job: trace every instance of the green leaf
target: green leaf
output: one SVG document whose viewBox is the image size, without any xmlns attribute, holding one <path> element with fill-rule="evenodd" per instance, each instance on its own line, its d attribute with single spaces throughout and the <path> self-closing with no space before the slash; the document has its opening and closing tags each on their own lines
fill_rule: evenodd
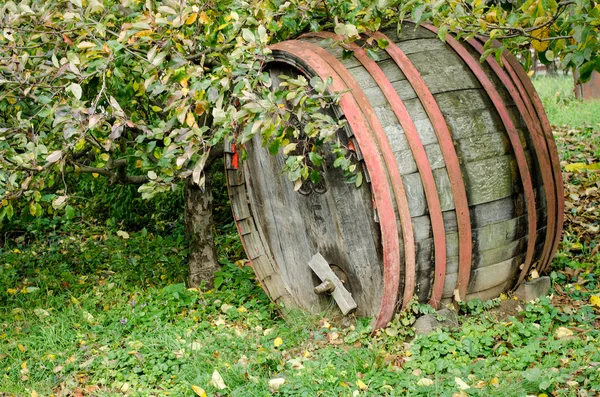
<svg viewBox="0 0 600 397">
<path fill-rule="evenodd" d="M 318 153 L 314 152 L 309 152 L 308 156 L 310 161 L 313 163 L 315 167 L 320 167 L 322 164 L 323 160 L 321 156 Z"/>
<path fill-rule="evenodd" d="M 389 44 L 388 40 L 384 39 L 379 39 L 378 38 L 377 43 L 379 47 L 379 48 L 383 49 L 387 48 Z"/>
<path fill-rule="evenodd" d="M 362 185 L 363 179 L 362 172 L 361 174 L 360 172 L 356 174 L 355 186 L 358 188 L 359 187 Z"/>
<path fill-rule="evenodd" d="M 70 220 L 74 218 L 76 214 L 75 210 L 71 205 L 67 205 L 65 208 L 65 214 L 67 218 L 68 219 Z"/>
<path fill-rule="evenodd" d="M 373 50 L 369 48 L 370 49 L 366 49 L 366 52 L 369 58 L 375 61 L 379 61 L 380 60 L 379 56 L 376 51 Z"/>
</svg>

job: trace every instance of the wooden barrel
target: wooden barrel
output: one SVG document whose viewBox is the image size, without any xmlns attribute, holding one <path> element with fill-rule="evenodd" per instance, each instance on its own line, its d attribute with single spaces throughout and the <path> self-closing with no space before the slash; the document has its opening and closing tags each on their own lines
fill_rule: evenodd
<svg viewBox="0 0 600 397">
<path fill-rule="evenodd" d="M 347 120 L 347 128 L 338 135 L 354 151 L 367 181 L 359 188 L 344 183 L 342 173 L 327 162 L 322 189 L 299 195 L 283 173 L 283 155 L 271 156 L 256 137 L 247 147 L 248 159 L 240 164 L 234 145 L 228 149 L 227 174 L 232 207 L 242 241 L 260 282 L 274 302 L 318 312 L 332 303 L 329 297 L 316 294 L 313 289 L 322 281 L 308 265 L 316 253 L 321 255 L 354 298 L 358 315 L 376 317 L 375 327 L 386 326 L 396 311 L 404 307 L 414 296 L 435 306 L 453 299 L 492 298 L 517 286 L 534 269 L 541 273 L 547 268 L 560 241 L 563 219 L 563 192 L 558 157 L 550 126 L 531 82 L 515 58 L 507 53 L 502 56 L 502 67 L 492 56 L 484 63 L 478 62 L 484 46 L 476 39 L 461 43 L 448 35 L 445 43 L 437 38 L 435 27 L 406 24 L 398 35 L 396 28 L 372 34 L 372 38 L 389 43 L 385 49 L 376 49 L 377 61 L 369 57 L 359 43 L 343 45 L 334 33 L 313 33 L 272 46 L 274 61 L 268 65 L 276 85 L 280 75 L 332 78 L 332 92 L 346 91 L 334 115 Z"/>
</svg>

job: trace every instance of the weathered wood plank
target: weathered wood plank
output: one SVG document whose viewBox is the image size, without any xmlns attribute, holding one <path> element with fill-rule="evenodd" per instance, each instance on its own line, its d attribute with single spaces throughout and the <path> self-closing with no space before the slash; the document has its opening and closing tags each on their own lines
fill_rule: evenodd
<svg viewBox="0 0 600 397">
<path fill-rule="evenodd" d="M 250 217 L 250 212 L 247 199 L 245 185 L 240 185 L 238 186 L 230 186 L 229 190 L 231 197 L 231 203 L 233 212 L 236 220 L 244 219 Z"/>
<path fill-rule="evenodd" d="M 227 175 L 228 181 L 227 181 L 230 186 L 238 186 L 244 184 L 245 184 L 245 179 L 244 174 L 242 168 L 237 168 L 239 169 L 227 169 Z"/>
<path fill-rule="evenodd" d="M 503 156 L 464 164 L 464 175 L 467 186 L 467 195 L 470 205 L 474 205 L 497 200 L 511 195 L 514 191 L 513 185 L 515 180 L 511 166 L 512 156 Z"/>
<path fill-rule="evenodd" d="M 332 282 L 334 289 L 331 294 L 343 314 L 346 315 L 357 308 L 357 305 L 353 298 L 351 293 L 347 290 L 342 282 L 331 269 L 329 264 L 320 253 L 316 253 L 311 259 L 308 264 L 322 282 L 327 281 Z"/>
</svg>

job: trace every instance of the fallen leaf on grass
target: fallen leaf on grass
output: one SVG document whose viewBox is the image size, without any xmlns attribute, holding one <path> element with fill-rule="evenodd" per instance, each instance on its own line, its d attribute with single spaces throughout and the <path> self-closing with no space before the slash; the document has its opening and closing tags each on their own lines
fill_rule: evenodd
<svg viewBox="0 0 600 397">
<path fill-rule="evenodd" d="M 465 390 L 470 389 L 470 386 L 460 378 L 456 377 L 454 379 L 457 386 L 460 390 Z"/>
<path fill-rule="evenodd" d="M 282 338 L 278 337 L 274 340 L 273 344 L 274 342 L 274 347 L 279 347 L 283 342 Z"/>
<path fill-rule="evenodd" d="M 201 397 L 207 397 L 207 395 L 204 389 L 198 386 L 194 385 L 192 385 L 192 389 L 196 395 L 200 396 Z"/>
<path fill-rule="evenodd" d="M 600 309 L 600 295 L 594 295 L 590 297 L 590 303 L 593 307 L 598 308 Z"/>
<path fill-rule="evenodd" d="M 269 380 L 268 384 L 270 388 L 274 391 L 278 391 L 278 389 L 287 381 L 283 378 L 275 378 L 270 380 Z"/>
<path fill-rule="evenodd" d="M 300 357 L 292 359 L 291 359 L 286 362 L 294 369 L 299 370 L 305 367 L 304 366 L 302 363 L 303 359 Z"/>
<path fill-rule="evenodd" d="M 239 363 L 242 367 L 246 367 L 248 364 L 248 357 L 246 355 L 242 355 L 238 361 L 238 365 Z"/>
<path fill-rule="evenodd" d="M 583 171 L 588 170 L 600 170 L 600 163 L 594 163 L 590 164 L 584 163 L 571 163 L 573 164 L 568 164 L 564 167 L 566 171 L 571 172 Z"/>
<path fill-rule="evenodd" d="M 558 339 L 562 339 L 570 337 L 574 335 L 574 332 L 571 330 L 565 327 L 558 327 L 555 333 L 556 338 Z"/>
<path fill-rule="evenodd" d="M 432 380 L 428 378 L 421 378 L 417 383 L 418 386 L 430 386 L 434 384 L 433 380 Z"/>
<path fill-rule="evenodd" d="M 210 384 L 216 388 L 221 390 L 227 388 L 225 384 L 223 379 L 220 374 L 217 370 L 215 370 L 212 375 L 211 379 Z"/>
<path fill-rule="evenodd" d="M 129 233 L 128 233 L 125 231 L 120 230 L 116 232 L 116 234 L 124 239 L 129 239 L 130 237 Z"/>
<path fill-rule="evenodd" d="M 359 378 L 356 383 L 356 384 L 361 391 L 365 391 L 368 390 L 368 386 L 362 381 Z"/>
<path fill-rule="evenodd" d="M 46 310 L 39 308 L 38 308 L 34 310 L 34 314 L 36 314 L 40 319 L 51 316 L 50 315 L 50 313 Z"/>
</svg>

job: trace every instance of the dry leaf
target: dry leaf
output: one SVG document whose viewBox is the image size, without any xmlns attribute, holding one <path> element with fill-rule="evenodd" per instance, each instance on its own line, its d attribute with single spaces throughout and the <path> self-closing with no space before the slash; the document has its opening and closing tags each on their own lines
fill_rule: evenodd
<svg viewBox="0 0 600 397">
<path fill-rule="evenodd" d="M 270 388 L 274 391 L 278 391 L 279 388 L 284 384 L 286 380 L 283 378 L 276 378 L 269 380 L 268 384 Z"/>
<path fill-rule="evenodd" d="M 220 374 L 217 370 L 215 370 L 212 375 L 212 377 L 210 383 L 211 385 L 220 390 L 227 388 L 225 384 L 223 379 Z"/>
<path fill-rule="evenodd" d="M 430 386 L 434 384 L 433 380 L 432 380 L 428 378 L 421 378 L 417 383 L 418 386 Z"/>
<path fill-rule="evenodd" d="M 456 377 L 454 379 L 457 386 L 460 390 L 465 390 L 470 389 L 470 386 L 460 378 Z"/>
<path fill-rule="evenodd" d="M 560 327 L 556 329 L 555 335 L 557 339 L 562 339 L 570 337 L 574 335 L 574 332 L 571 330 L 565 327 Z"/>
</svg>

